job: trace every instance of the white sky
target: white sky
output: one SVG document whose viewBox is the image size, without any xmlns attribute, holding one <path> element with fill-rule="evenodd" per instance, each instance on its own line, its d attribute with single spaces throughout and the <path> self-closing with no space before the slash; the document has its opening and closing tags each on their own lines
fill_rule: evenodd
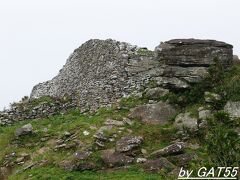
<svg viewBox="0 0 240 180">
<path fill-rule="evenodd" d="M 175 38 L 196 38 L 215 39 L 227 42 L 233 44 L 235 54 L 240 54 L 240 0 L 0 0 L 0 110 L 11 102 L 20 100 L 25 95 L 29 95 L 33 86 L 38 83 L 50 79 L 56 75 L 72 51 L 86 41 L 92 38 L 105 39 L 110 38 L 122 41 L 126 41 L 141 46 L 145 46 L 151 49 L 158 45 L 160 41 L 164 41 Z"/>
</svg>

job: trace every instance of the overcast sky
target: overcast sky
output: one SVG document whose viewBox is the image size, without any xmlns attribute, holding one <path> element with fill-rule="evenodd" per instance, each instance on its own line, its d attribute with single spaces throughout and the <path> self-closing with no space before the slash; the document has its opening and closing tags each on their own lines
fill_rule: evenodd
<svg viewBox="0 0 240 180">
<path fill-rule="evenodd" d="M 215 39 L 234 44 L 234 54 L 240 54 L 240 0 L 0 0 L 0 110 L 11 102 L 20 100 L 25 95 L 29 95 L 33 86 L 38 83 L 48 80 L 55 76 L 64 64 L 72 51 L 86 41 L 93 38 L 104 39 L 110 38 L 154 49 L 160 42 L 175 38 L 194 38 Z"/>
</svg>

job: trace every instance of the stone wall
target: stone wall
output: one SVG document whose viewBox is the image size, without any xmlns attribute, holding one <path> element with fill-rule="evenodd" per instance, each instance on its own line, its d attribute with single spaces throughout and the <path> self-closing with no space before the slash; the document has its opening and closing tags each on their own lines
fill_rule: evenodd
<svg viewBox="0 0 240 180">
<path fill-rule="evenodd" d="M 17 103 L 12 104 L 10 109 L 7 109 L 3 111 L 0 111 L 0 125 L 4 125 L 3 126 L 12 124 L 17 121 L 23 120 L 34 119 L 43 118 L 47 118 L 53 115 L 64 113 L 69 109 L 76 107 L 77 107 L 77 102 L 71 99 L 69 99 L 65 102 L 61 100 L 53 98 L 51 98 L 51 102 L 43 100 L 42 100 L 38 102 L 37 103 L 32 100 L 27 99 L 23 101 L 21 101 Z"/>
<path fill-rule="evenodd" d="M 223 42 L 211 40 L 181 39 L 172 40 L 162 43 L 152 51 L 125 43 L 109 39 L 107 40 L 90 40 L 85 43 L 74 51 L 68 59 L 67 62 L 56 77 L 46 82 L 36 85 L 33 89 L 31 95 L 31 99 L 26 102 L 22 102 L 18 103 L 11 108 L 0 113 L 0 125 L 7 125 L 19 120 L 29 119 L 44 118 L 67 110 L 74 107 L 80 107 L 81 111 L 90 110 L 95 110 L 101 107 L 109 106 L 120 98 L 129 96 L 143 91 L 150 86 L 162 87 L 171 91 L 175 91 L 190 88 L 192 84 L 199 82 L 207 75 L 209 66 L 214 63 L 214 58 L 218 58 L 220 62 L 226 68 L 232 64 L 233 57 L 232 52 L 232 46 Z M 48 101 L 33 105 L 34 99 L 50 95 L 54 100 L 49 103 Z M 63 97 L 70 97 L 71 100 L 67 102 L 60 102 Z"/>
<path fill-rule="evenodd" d="M 73 52 L 62 69 L 60 71 L 58 75 L 51 80 L 37 85 L 32 89 L 31 98 L 36 98 L 47 95 L 55 97 L 62 97 L 67 94 L 79 99 L 81 109 L 88 109 L 95 110 L 102 106 L 108 106 L 119 99 L 141 91 L 148 87 L 149 83 L 153 82 L 158 86 L 174 90 L 190 88 L 191 84 L 198 82 L 206 76 L 208 67 L 213 64 L 215 56 L 226 68 L 232 64 L 233 55 L 232 54 L 232 45 L 217 41 L 211 40 L 183 39 L 176 39 L 165 42 L 156 47 L 154 52 L 145 48 L 141 48 L 123 42 L 119 42 L 111 39 L 105 40 L 94 40 L 89 40 Z"/>
</svg>

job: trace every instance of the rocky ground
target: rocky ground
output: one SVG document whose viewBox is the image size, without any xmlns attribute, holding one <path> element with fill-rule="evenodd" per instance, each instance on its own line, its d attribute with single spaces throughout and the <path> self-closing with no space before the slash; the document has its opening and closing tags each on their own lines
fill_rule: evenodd
<svg viewBox="0 0 240 180">
<path fill-rule="evenodd" d="M 213 40 L 179 39 L 167 41 L 156 47 L 154 51 L 109 39 L 110 40 L 92 40 L 88 41 L 74 51 L 58 75 L 51 80 L 37 85 L 33 89 L 30 98 L 24 97 L 20 102 L 12 104 L 10 109 L 0 112 L 0 179 L 20 180 L 25 179 L 137 179 L 176 179 L 181 167 L 193 170 L 203 166 L 209 167 L 216 166 L 239 166 L 240 160 L 240 70 L 239 59 L 232 55 L 232 45 L 222 42 Z"/>
<path fill-rule="evenodd" d="M 104 179 L 176 179 L 181 167 L 196 169 L 202 166 L 239 166 L 240 160 L 240 137 L 240 65 L 235 65 L 230 69 L 223 72 L 215 66 L 209 70 L 210 75 L 200 83 L 194 86 L 191 90 L 175 93 L 159 87 L 150 87 L 134 97 L 123 98 L 109 108 L 102 108 L 95 112 L 87 112 L 83 113 L 77 108 L 70 108 L 64 112 L 60 110 L 48 117 L 15 122 L 10 127 L 3 123 L 0 129 L 0 179 Z M 32 110 L 42 104 L 50 103 L 44 98 L 31 106 L 32 100 L 23 101 Z M 21 101 L 18 105 L 23 104 Z"/>
</svg>

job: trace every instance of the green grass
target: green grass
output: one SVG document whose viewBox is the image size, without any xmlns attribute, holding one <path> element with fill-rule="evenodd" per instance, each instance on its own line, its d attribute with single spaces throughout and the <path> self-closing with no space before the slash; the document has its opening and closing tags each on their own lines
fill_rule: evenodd
<svg viewBox="0 0 240 180">
<path fill-rule="evenodd" d="M 23 172 L 23 173 L 10 176 L 8 180 L 39 180 L 37 179 L 46 180 L 98 180 L 127 180 L 125 179 L 134 180 L 164 180 L 167 178 L 163 176 L 164 175 L 156 174 L 144 173 L 144 172 L 133 170 L 128 170 L 112 172 L 94 172 L 90 171 L 80 172 L 77 171 L 73 172 L 67 172 L 59 168 L 50 166 L 48 167 L 44 167 L 38 168 Z M 168 178 L 170 180 L 172 178 Z"/>
<path fill-rule="evenodd" d="M 122 170 L 111 172 L 104 172 L 88 171 L 82 172 L 76 171 L 70 172 L 59 168 L 58 165 L 62 160 L 71 160 L 73 153 L 82 150 L 87 147 L 91 147 L 95 139 L 93 136 L 100 127 L 104 125 L 105 120 L 109 118 L 121 121 L 123 117 L 127 117 L 130 109 L 142 104 L 146 104 L 149 100 L 144 97 L 142 98 L 130 97 L 121 99 L 118 109 L 117 107 L 100 109 L 94 114 L 81 114 L 79 109 L 74 109 L 70 110 L 64 115 L 59 114 L 48 118 L 41 119 L 20 121 L 11 126 L 4 127 L 0 127 L 0 167 L 3 162 L 5 155 L 15 152 L 18 155 L 24 152 L 30 154 L 32 159 L 23 166 L 15 165 L 15 170 L 22 170 L 25 165 L 43 160 L 47 160 L 47 164 L 43 166 L 33 168 L 17 174 L 13 173 L 9 178 L 10 180 L 41 179 L 61 179 L 65 180 L 78 179 L 122 179 L 139 180 L 171 179 L 170 175 L 158 174 L 151 174 L 143 172 L 141 167 L 135 164 L 131 165 L 129 170 Z M 216 69 L 210 70 L 219 75 L 219 77 L 208 77 L 202 82 L 196 85 L 191 89 L 184 92 L 170 93 L 163 97 L 159 97 L 159 100 L 167 101 L 180 107 L 180 112 L 190 112 L 192 116 L 198 117 L 198 108 L 201 106 L 206 107 L 207 105 L 204 101 L 204 92 L 207 91 L 220 94 L 223 99 L 217 104 L 212 104 L 213 110 L 218 112 L 228 100 L 236 101 L 240 101 L 240 66 L 237 65 L 225 72 L 217 72 Z M 228 147 L 221 148 L 222 138 L 226 142 L 231 145 L 231 136 L 235 141 L 236 137 L 229 134 L 228 123 L 223 120 L 227 119 L 219 112 L 214 125 L 209 124 L 209 129 L 203 131 L 201 135 L 191 136 L 190 143 L 199 143 L 201 147 L 196 150 L 187 149 L 188 152 L 197 154 L 198 159 L 190 164 L 189 168 L 196 169 L 201 166 L 209 166 L 212 161 L 209 161 L 211 153 L 215 153 L 214 151 L 219 148 L 223 150 L 224 155 L 227 155 Z M 141 148 L 146 150 L 148 154 L 169 145 L 178 138 L 177 131 L 173 126 L 172 121 L 165 125 L 156 125 L 142 124 L 139 120 L 134 120 L 134 125 L 125 125 L 124 128 L 117 138 L 115 142 L 106 143 L 106 148 L 113 148 L 117 140 L 126 135 L 134 135 L 143 137 L 143 142 Z M 65 131 L 76 134 L 78 140 L 82 142 L 85 146 L 64 150 L 54 151 L 54 145 L 50 142 L 58 140 L 63 136 Z M 34 134 L 16 138 L 14 134 L 16 129 L 30 122 L 35 130 Z M 103 166 L 100 156 L 100 152 L 96 150 L 93 145 L 93 154 L 86 160 L 95 163 L 99 168 Z M 48 103 L 52 103 L 52 99 L 48 97 L 34 100 L 31 105 L 38 105 L 43 102 Z M 109 136 L 118 131 L 118 128 L 114 128 L 105 134 Z M 49 140 L 42 142 L 39 140 L 47 135 L 49 136 Z M 85 137 L 83 133 L 86 129 L 91 134 Z M 43 153 L 39 153 L 42 149 L 48 147 Z M 208 145 L 205 138 L 209 140 Z M 211 148 L 207 146 L 212 143 Z M 153 87 L 155 82 L 151 82 Z M 208 151 L 213 149 L 213 152 Z M 239 122 L 239 120 L 234 121 Z"/>
<path fill-rule="evenodd" d="M 47 104 L 49 105 L 56 102 L 57 99 L 55 99 L 49 96 L 45 96 L 35 99 L 31 99 L 31 100 L 26 96 L 24 97 L 23 97 L 21 101 L 16 103 L 17 102 L 12 103 L 11 106 L 13 107 L 17 107 L 19 109 L 27 109 L 24 111 L 28 110 L 26 111 L 31 111 L 33 107 L 35 107 L 42 104 Z"/>
<path fill-rule="evenodd" d="M 133 134 L 137 136 L 141 136 L 144 138 L 142 148 L 146 150 L 149 153 L 167 146 L 168 145 L 172 144 L 171 143 L 170 141 L 176 138 L 176 130 L 171 124 L 163 125 L 157 125 L 143 124 L 137 121 L 136 121 L 132 127 L 133 133 Z"/>
<path fill-rule="evenodd" d="M 31 100 L 30 103 L 32 106 L 36 106 L 42 103 L 46 103 L 49 104 L 54 103 L 54 99 L 48 96 L 44 96 L 36 99 Z"/>
<path fill-rule="evenodd" d="M 129 111 L 128 109 L 144 103 L 146 99 L 128 98 L 122 100 L 121 107 L 126 107 L 119 110 L 112 108 L 108 109 L 104 108 L 99 110 L 97 113 L 90 115 L 91 114 L 85 115 L 81 114 L 79 110 L 75 109 L 69 110 L 67 114 L 63 115 L 56 115 L 49 118 L 34 120 L 19 121 L 12 126 L 0 127 L 0 160 L 1 158 L 0 164 L 4 159 L 5 155 L 15 152 L 18 155 L 22 153 L 27 153 L 31 155 L 32 159 L 23 166 L 17 165 L 14 169 L 22 171 L 23 167 L 31 163 L 47 160 L 47 166 L 36 168 L 17 174 L 13 174 L 9 179 L 70 179 L 77 179 L 81 176 L 81 179 L 147 179 L 160 179 L 162 176 L 155 174 L 150 174 L 139 171 L 140 168 L 133 171 L 122 171 L 110 173 L 90 172 L 67 172 L 58 168 L 58 164 L 63 160 L 71 160 L 73 153 L 82 148 L 54 151 L 54 144 L 49 143 L 51 140 L 55 141 L 62 137 L 65 131 L 72 133 L 76 133 L 77 139 L 84 143 L 84 148 L 92 146 L 95 139 L 93 136 L 100 127 L 103 126 L 103 122 L 108 118 L 119 120 L 128 115 Z M 107 143 L 105 148 L 112 148 L 115 146 L 115 142 L 122 137 L 122 136 L 130 134 L 127 130 L 132 130 L 132 135 L 143 136 L 144 138 L 143 148 L 150 152 L 169 145 L 169 138 L 174 137 L 175 131 L 170 125 L 161 126 L 157 125 L 144 125 L 135 120 L 134 125 L 125 125 L 125 128 L 122 132 L 116 139 L 116 141 Z M 24 136 L 16 139 L 14 133 L 16 129 L 27 123 L 31 123 L 35 131 L 34 134 Z M 97 165 L 97 167 L 102 167 L 102 163 L 99 151 L 93 151 L 92 155 L 87 160 Z M 39 140 L 47 134 L 49 136 L 49 140 L 42 142 Z M 90 136 L 85 136 L 81 133 L 85 130 L 90 132 Z M 109 134 L 115 133 L 118 130 L 113 128 Z M 48 147 L 43 153 L 39 153 L 42 149 Z M 97 129 L 91 129 L 90 126 L 93 126 Z M 16 146 L 16 143 L 22 146 Z"/>
<path fill-rule="evenodd" d="M 214 88 L 215 92 L 221 94 L 223 98 L 224 101 L 230 100 L 233 101 L 239 101 L 240 99 L 240 65 L 235 65 L 228 71 L 223 74 L 223 77 L 221 83 L 217 86 Z"/>
<path fill-rule="evenodd" d="M 94 115 L 86 115 L 80 114 L 80 110 L 71 110 L 65 115 L 56 115 L 49 118 L 42 119 L 21 121 L 11 126 L 4 127 L 0 127 L 0 164 L 4 159 L 5 155 L 15 152 L 17 155 L 24 152 L 25 153 L 36 154 L 36 155 L 35 160 L 46 159 L 50 160 L 51 163 L 59 162 L 65 158 L 71 156 L 76 149 L 65 151 L 53 151 L 54 145 L 49 145 L 49 141 L 41 142 L 40 139 L 48 135 L 50 140 L 57 140 L 67 131 L 71 133 L 76 133 L 78 140 L 84 143 L 86 147 L 92 145 L 94 140 L 93 134 L 97 133 L 95 129 L 91 129 L 90 126 L 94 126 L 97 130 L 102 126 L 104 121 L 108 118 L 119 119 L 124 116 L 128 112 L 125 110 L 116 111 L 113 109 L 101 109 Z M 35 132 L 33 134 L 24 136 L 17 138 L 15 136 L 15 130 L 23 125 L 29 123 L 31 123 Z M 42 148 L 47 146 L 51 149 L 42 156 L 35 153 Z M 86 136 L 82 135 L 85 130 L 89 131 L 90 135 Z M 47 128 L 46 133 L 44 130 Z"/>
<path fill-rule="evenodd" d="M 149 56 L 147 57 L 151 56 L 154 56 L 154 51 L 151 51 L 145 48 L 140 48 L 139 50 L 138 48 L 137 54 L 141 56 Z"/>
</svg>

